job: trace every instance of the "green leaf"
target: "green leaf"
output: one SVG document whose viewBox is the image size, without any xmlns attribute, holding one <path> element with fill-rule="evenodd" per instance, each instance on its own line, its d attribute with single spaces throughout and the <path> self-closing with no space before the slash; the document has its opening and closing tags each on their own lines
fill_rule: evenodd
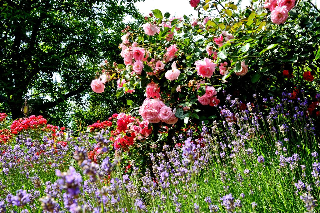
<svg viewBox="0 0 320 213">
<path fill-rule="evenodd" d="M 258 80 L 259 82 L 259 80 L 261 76 L 259 73 L 257 73 L 253 75 L 251 79 L 252 84 L 253 83 L 256 83 Z"/>
<path fill-rule="evenodd" d="M 127 100 L 127 105 L 131 106 L 133 102 L 132 100 Z"/>
<path fill-rule="evenodd" d="M 153 13 L 155 17 L 159 19 L 163 19 L 163 17 L 162 12 L 158 9 L 154 9 L 156 10 L 152 10 Z"/>
<path fill-rule="evenodd" d="M 272 44 L 270 45 L 266 48 L 261 51 L 260 54 L 260 55 L 266 51 L 274 48 L 279 44 Z"/>
<path fill-rule="evenodd" d="M 316 60 L 320 58 L 320 45 L 319 48 L 315 57 L 315 61 Z"/>
<path fill-rule="evenodd" d="M 242 47 L 241 48 L 240 50 L 244 53 L 248 51 L 250 47 L 250 43 L 248 43 Z"/>
<path fill-rule="evenodd" d="M 185 117 L 184 112 L 182 108 L 178 108 L 176 111 L 175 116 L 180 119 L 184 119 Z"/>
<path fill-rule="evenodd" d="M 164 15 L 165 18 L 169 18 L 170 17 L 170 13 L 168 12 L 167 11 Z"/>
</svg>

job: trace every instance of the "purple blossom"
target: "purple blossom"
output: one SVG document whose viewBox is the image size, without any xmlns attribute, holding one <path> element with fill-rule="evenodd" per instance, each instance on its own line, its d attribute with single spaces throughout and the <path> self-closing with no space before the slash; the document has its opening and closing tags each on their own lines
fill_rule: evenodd
<svg viewBox="0 0 320 213">
<path fill-rule="evenodd" d="M 265 161 L 263 156 L 258 156 L 257 161 L 260 163 L 264 163 L 264 161 Z"/>
</svg>

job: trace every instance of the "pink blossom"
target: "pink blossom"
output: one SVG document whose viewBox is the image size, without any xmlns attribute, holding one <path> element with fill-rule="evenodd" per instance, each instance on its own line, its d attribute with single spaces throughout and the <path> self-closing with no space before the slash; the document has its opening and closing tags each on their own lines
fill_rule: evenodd
<svg viewBox="0 0 320 213">
<path fill-rule="evenodd" d="M 132 59 L 133 56 L 131 50 L 130 49 L 126 47 L 126 48 L 121 51 L 120 55 L 124 58 Z"/>
<path fill-rule="evenodd" d="M 208 97 L 212 97 L 216 95 L 217 93 L 217 92 L 214 87 L 210 86 L 206 86 L 205 96 L 206 95 Z"/>
<path fill-rule="evenodd" d="M 97 93 L 101 93 L 104 92 L 105 85 L 104 85 L 102 81 L 99 80 L 101 79 L 96 79 L 91 82 L 91 87 L 93 91 Z"/>
<path fill-rule="evenodd" d="M 286 6 L 281 6 L 283 7 L 277 6 L 271 13 L 271 21 L 274 23 L 279 25 L 283 23 L 287 20 L 288 16 L 288 10 Z"/>
<path fill-rule="evenodd" d="M 144 58 L 145 52 L 144 48 L 134 47 L 133 48 L 132 55 L 135 60 L 138 61 L 140 60 L 141 62 Z"/>
<path fill-rule="evenodd" d="M 190 5 L 195 8 L 196 6 L 197 8 L 197 6 L 200 2 L 200 0 L 190 0 Z"/>
<path fill-rule="evenodd" d="M 273 11 L 278 5 L 278 0 L 266 0 L 264 4 L 264 8 L 269 9 L 271 11 Z"/>
<path fill-rule="evenodd" d="M 180 74 L 180 71 L 176 68 L 176 64 L 174 61 L 172 65 L 172 70 L 168 70 L 165 74 L 165 76 L 167 79 L 172 81 L 173 80 L 179 79 L 178 78 Z"/>
<path fill-rule="evenodd" d="M 129 42 L 128 38 L 130 34 L 128 31 L 126 34 L 121 37 L 123 45 L 124 44 L 128 44 Z"/>
<path fill-rule="evenodd" d="M 198 101 L 203 105 L 209 105 L 211 100 L 211 98 L 206 96 L 207 95 L 202 95 L 204 96 L 198 96 Z"/>
<path fill-rule="evenodd" d="M 226 67 L 224 66 L 227 66 L 228 63 L 226 62 L 222 63 L 220 63 L 219 70 L 220 70 L 220 74 L 222 75 L 226 75 L 228 72 Z"/>
<path fill-rule="evenodd" d="M 119 88 L 123 87 L 123 86 L 126 82 L 126 80 L 124 79 L 121 80 L 121 82 L 119 78 L 117 81 L 117 87 Z"/>
<path fill-rule="evenodd" d="M 286 6 L 288 11 L 290 11 L 295 5 L 295 0 L 279 0 L 278 2 L 278 6 L 282 7 L 280 6 Z"/>
<path fill-rule="evenodd" d="M 175 45 L 171 45 L 168 49 L 167 47 L 167 51 L 165 55 L 165 59 L 167 62 L 172 60 L 175 56 L 175 55 L 178 50 L 176 44 L 173 44 Z"/>
<path fill-rule="evenodd" d="M 139 110 L 139 114 L 141 115 L 144 120 L 148 120 L 151 123 L 159 123 L 160 121 L 159 115 L 160 111 L 161 108 L 166 105 L 160 100 L 158 99 L 145 99 L 142 105 Z"/>
<path fill-rule="evenodd" d="M 210 101 L 209 105 L 212 106 L 217 106 L 220 102 L 220 100 L 215 97 L 217 96 L 214 96 Z"/>
<path fill-rule="evenodd" d="M 198 75 L 203 76 L 201 77 L 206 77 L 210 78 L 213 74 L 215 70 L 216 64 L 213 63 L 210 59 L 206 58 L 202 61 L 199 61 L 201 60 L 195 62 L 196 67 Z"/>
<path fill-rule="evenodd" d="M 206 48 L 206 51 L 209 56 L 211 56 L 213 53 L 213 47 L 208 45 Z"/>
<path fill-rule="evenodd" d="M 153 82 L 152 82 L 148 84 L 146 88 L 146 94 L 147 98 L 160 98 L 160 87 L 158 86 L 159 85 Z"/>
<path fill-rule="evenodd" d="M 178 85 L 176 89 L 176 92 L 181 92 L 181 85 Z"/>
<path fill-rule="evenodd" d="M 165 65 L 164 64 L 162 61 L 158 61 L 157 60 L 155 69 L 156 71 L 163 70 Z"/>
<path fill-rule="evenodd" d="M 222 35 L 225 36 L 225 40 L 228 41 L 235 38 L 234 37 L 233 35 L 228 33 L 229 32 L 223 31 L 222 30 Z"/>
<path fill-rule="evenodd" d="M 203 21 L 203 25 L 207 25 L 205 24 L 211 19 L 209 17 L 205 17 Z"/>
<path fill-rule="evenodd" d="M 198 20 L 197 19 L 193 20 L 193 21 L 191 25 L 194 27 L 198 25 Z"/>
<path fill-rule="evenodd" d="M 240 76 L 244 76 L 248 71 L 248 65 L 245 64 L 245 61 L 242 61 L 241 64 L 242 70 L 239 72 L 235 72 L 236 75 Z"/>
<path fill-rule="evenodd" d="M 171 41 L 173 39 L 174 33 L 172 32 L 170 33 L 166 36 L 166 40 L 169 41 Z"/>
<path fill-rule="evenodd" d="M 167 121 L 174 115 L 171 108 L 167 106 L 163 106 L 160 110 L 160 112 L 159 117 L 161 121 L 165 122 Z"/>
<path fill-rule="evenodd" d="M 111 80 L 111 75 L 110 77 L 109 73 L 103 73 L 102 76 L 101 74 L 99 78 L 100 80 L 103 84 Z"/>
<path fill-rule="evenodd" d="M 141 75 L 141 73 L 143 69 L 144 66 L 142 61 L 138 60 L 140 61 L 136 61 L 133 65 L 133 70 L 137 75 Z"/>
<path fill-rule="evenodd" d="M 132 45 L 132 47 L 138 47 L 138 43 L 137 42 L 133 42 Z"/>
<path fill-rule="evenodd" d="M 152 36 L 155 35 L 155 34 L 160 32 L 159 26 L 158 28 L 156 25 L 149 24 L 151 23 L 147 23 L 143 25 L 143 27 L 145 34 L 150 35 L 148 36 Z"/>
<path fill-rule="evenodd" d="M 178 119 L 174 114 L 168 119 L 170 120 L 166 120 L 165 123 L 170 124 L 175 124 L 178 120 Z"/>
<path fill-rule="evenodd" d="M 213 53 L 213 60 L 216 60 L 217 58 L 217 54 L 218 54 L 215 50 Z"/>
<path fill-rule="evenodd" d="M 223 46 L 223 38 L 222 33 L 219 38 L 214 38 L 214 42 L 220 47 Z"/>
</svg>

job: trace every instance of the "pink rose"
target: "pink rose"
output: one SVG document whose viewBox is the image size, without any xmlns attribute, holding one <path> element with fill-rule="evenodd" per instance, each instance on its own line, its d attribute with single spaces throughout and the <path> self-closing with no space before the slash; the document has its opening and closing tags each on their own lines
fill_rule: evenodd
<svg viewBox="0 0 320 213">
<path fill-rule="evenodd" d="M 105 85 L 104 85 L 102 81 L 99 80 L 101 79 L 96 79 L 91 82 L 91 87 L 93 91 L 97 93 L 101 93 L 104 92 Z"/>
<path fill-rule="evenodd" d="M 287 20 L 288 16 L 288 10 L 286 6 L 281 6 L 283 7 L 277 6 L 271 13 L 271 21 L 274 23 L 279 25 L 283 23 Z"/>
<path fill-rule="evenodd" d="M 142 61 L 138 60 L 140 61 L 136 61 L 133 65 L 133 71 L 138 75 L 140 75 L 142 71 L 144 66 Z"/>
<path fill-rule="evenodd" d="M 264 4 L 264 8 L 269 9 L 271 11 L 273 11 L 278 5 L 278 0 L 266 0 Z"/>
<path fill-rule="evenodd" d="M 206 95 L 208 97 L 212 97 L 216 95 L 217 93 L 217 92 L 214 87 L 210 86 L 206 86 L 205 96 Z"/>
<path fill-rule="evenodd" d="M 206 77 L 210 78 L 213 74 L 215 70 L 216 64 L 213 63 L 210 59 L 206 58 L 202 61 L 199 61 L 201 60 L 195 62 L 196 68 L 198 75 L 203 76 L 201 77 Z"/>
<path fill-rule="evenodd" d="M 119 88 L 123 87 L 123 86 L 126 82 L 126 80 L 124 79 L 121 80 L 121 82 L 119 78 L 117 81 L 117 87 Z"/>
<path fill-rule="evenodd" d="M 139 110 L 139 114 L 141 115 L 144 120 L 148 120 L 151 123 L 159 123 L 160 121 L 159 115 L 160 111 L 161 108 L 166 105 L 160 100 L 158 99 L 145 99 L 145 100 Z"/>
<path fill-rule="evenodd" d="M 135 60 L 138 61 L 140 60 L 141 62 L 144 58 L 145 50 L 142 48 L 137 47 L 133 47 L 132 55 Z"/>
<path fill-rule="evenodd" d="M 159 26 L 158 28 L 156 25 L 149 24 L 151 23 L 147 23 L 143 25 L 143 27 L 145 34 L 150 35 L 148 36 L 152 36 L 155 35 L 155 34 L 160 32 Z"/>
<path fill-rule="evenodd" d="M 160 112 L 159 117 L 161 121 L 165 122 L 167 121 L 174 115 L 171 108 L 167 106 L 163 106 L 160 110 Z"/>
<path fill-rule="evenodd" d="M 197 8 L 197 6 L 200 2 L 200 0 L 190 0 L 190 5 L 195 8 L 196 6 Z"/>
<path fill-rule="evenodd" d="M 209 17 L 205 17 L 203 21 L 203 25 L 207 25 L 205 24 L 211 19 Z"/>
<path fill-rule="evenodd" d="M 214 38 L 214 42 L 220 47 L 223 46 L 223 38 L 222 33 L 219 38 Z"/>
<path fill-rule="evenodd" d="M 166 62 L 170 61 L 174 58 L 176 53 L 178 50 L 176 45 L 174 44 L 175 45 L 171 45 L 168 49 L 167 47 L 167 51 L 165 55 L 165 60 Z"/>
<path fill-rule="evenodd" d="M 295 0 L 279 0 L 278 2 L 278 6 L 282 7 L 280 6 L 286 6 L 288 11 L 290 11 L 295 5 Z"/>
<path fill-rule="evenodd" d="M 169 41 L 171 41 L 173 39 L 174 33 L 172 32 L 170 33 L 166 36 L 166 40 Z"/>
<path fill-rule="evenodd" d="M 165 121 L 165 123 L 170 124 L 175 124 L 178 120 L 178 118 L 173 114 L 170 118 L 169 120 Z"/>
<path fill-rule="evenodd" d="M 248 71 L 248 65 L 245 64 L 245 61 L 242 61 L 241 64 L 242 69 L 240 72 L 236 72 L 234 73 L 238 76 L 244 76 Z"/>
<path fill-rule="evenodd" d="M 178 85 L 176 89 L 176 92 L 181 92 L 181 85 Z"/>
<path fill-rule="evenodd" d="M 109 73 L 103 73 L 102 76 L 101 74 L 99 78 L 100 80 L 103 84 L 111 80 L 111 75 L 110 77 Z"/>
<path fill-rule="evenodd" d="M 203 105 L 209 105 L 211 100 L 211 98 L 206 96 L 207 95 L 202 95 L 204 96 L 198 96 L 198 101 Z"/>
<path fill-rule="evenodd" d="M 213 51 L 213 47 L 208 45 L 206 48 L 206 51 L 209 56 L 211 56 L 214 52 Z"/>
<path fill-rule="evenodd" d="M 225 40 L 228 41 L 235 38 L 234 37 L 233 35 L 228 33 L 229 32 L 223 31 L 222 30 L 222 35 L 225 36 Z"/>
<path fill-rule="evenodd" d="M 156 71 L 163 70 L 165 65 L 164 64 L 162 61 L 157 61 L 156 64 L 155 69 Z"/>
<path fill-rule="evenodd" d="M 219 70 L 220 70 L 220 74 L 222 75 L 226 75 L 228 72 L 226 67 L 224 66 L 227 66 L 227 62 L 223 62 L 225 63 L 220 63 Z"/>
<path fill-rule="evenodd" d="M 173 80 L 179 79 L 178 78 L 180 74 L 180 71 L 176 68 L 176 64 L 174 61 L 172 65 L 172 70 L 168 70 L 165 74 L 165 76 L 167 79 L 172 81 Z"/>
<path fill-rule="evenodd" d="M 148 84 L 146 88 L 146 94 L 147 98 L 160 98 L 160 87 L 158 86 L 159 85 L 153 82 L 152 82 Z"/>
<path fill-rule="evenodd" d="M 126 34 L 121 37 L 123 45 L 124 44 L 128 44 L 129 42 L 128 38 L 130 34 L 128 31 Z"/>
<path fill-rule="evenodd" d="M 209 105 L 212 106 L 217 106 L 220 102 L 220 100 L 216 98 L 216 96 L 212 97 L 214 98 L 211 98 Z"/>
</svg>

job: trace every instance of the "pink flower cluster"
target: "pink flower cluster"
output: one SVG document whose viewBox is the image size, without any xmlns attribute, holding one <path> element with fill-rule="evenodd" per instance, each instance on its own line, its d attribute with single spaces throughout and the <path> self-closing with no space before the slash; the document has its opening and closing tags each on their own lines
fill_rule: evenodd
<svg viewBox="0 0 320 213">
<path fill-rule="evenodd" d="M 180 72 L 177 68 L 176 66 L 176 62 L 173 62 L 172 66 L 172 70 L 168 70 L 165 74 L 165 76 L 168 80 L 172 81 L 173 80 L 177 80 L 180 74 Z"/>
<path fill-rule="evenodd" d="M 158 26 L 148 23 L 147 23 L 142 26 L 144 30 L 145 34 L 150 35 L 148 36 L 152 36 L 160 32 L 160 30 Z"/>
<path fill-rule="evenodd" d="M 210 78 L 213 74 L 215 70 L 216 64 L 213 63 L 210 59 L 206 58 L 202 61 L 199 61 L 201 60 L 195 62 L 197 73 L 199 75 L 203 77 L 207 77 Z"/>
<path fill-rule="evenodd" d="M 168 49 L 167 47 L 167 51 L 164 57 L 165 62 L 168 62 L 174 59 L 175 57 L 175 55 L 178 50 L 177 46 L 176 45 L 175 43 L 174 45 L 171 45 Z"/>
<path fill-rule="evenodd" d="M 200 0 L 190 0 L 190 5 L 195 8 L 197 7 L 197 6 L 200 2 Z"/>
<path fill-rule="evenodd" d="M 160 87 L 158 86 L 159 85 L 153 82 L 152 82 L 148 84 L 146 88 L 146 94 L 147 98 L 156 98 L 154 99 L 160 98 Z"/>
<path fill-rule="evenodd" d="M 274 23 L 279 25 L 283 23 L 287 20 L 288 16 L 288 12 L 295 6 L 295 0 L 266 0 L 264 7 L 270 10 L 271 12 L 271 21 Z"/>
<path fill-rule="evenodd" d="M 141 107 L 140 108 L 139 113 L 142 117 L 145 121 L 146 120 L 151 123 L 159 123 L 160 121 L 164 122 L 168 124 L 175 124 L 178 120 L 171 108 L 167 106 L 159 99 L 152 99 L 146 98 L 148 99 L 145 99 Z"/>
<path fill-rule="evenodd" d="M 230 40 L 234 39 L 234 36 L 225 31 L 222 31 L 222 32 L 218 38 L 214 38 L 214 42 L 220 47 L 224 46 L 223 45 L 223 44 L 224 38 L 226 42 L 228 41 L 232 42 Z"/>
<path fill-rule="evenodd" d="M 203 105 L 217 106 L 220 102 L 219 98 L 218 100 L 216 96 L 217 93 L 214 87 L 210 86 L 206 86 L 206 91 L 204 95 L 202 96 L 198 96 L 198 101 Z"/>
<path fill-rule="evenodd" d="M 110 77 L 109 73 L 103 73 L 103 74 L 99 76 L 99 78 L 92 81 L 91 83 L 91 87 L 93 91 L 97 93 L 101 93 L 104 92 L 105 87 L 105 83 L 111 80 L 111 75 Z"/>
<path fill-rule="evenodd" d="M 243 61 L 242 60 L 241 65 L 242 68 L 240 72 L 235 72 L 236 75 L 240 76 L 244 76 L 248 71 L 248 65 L 245 64 L 245 61 Z"/>
</svg>

